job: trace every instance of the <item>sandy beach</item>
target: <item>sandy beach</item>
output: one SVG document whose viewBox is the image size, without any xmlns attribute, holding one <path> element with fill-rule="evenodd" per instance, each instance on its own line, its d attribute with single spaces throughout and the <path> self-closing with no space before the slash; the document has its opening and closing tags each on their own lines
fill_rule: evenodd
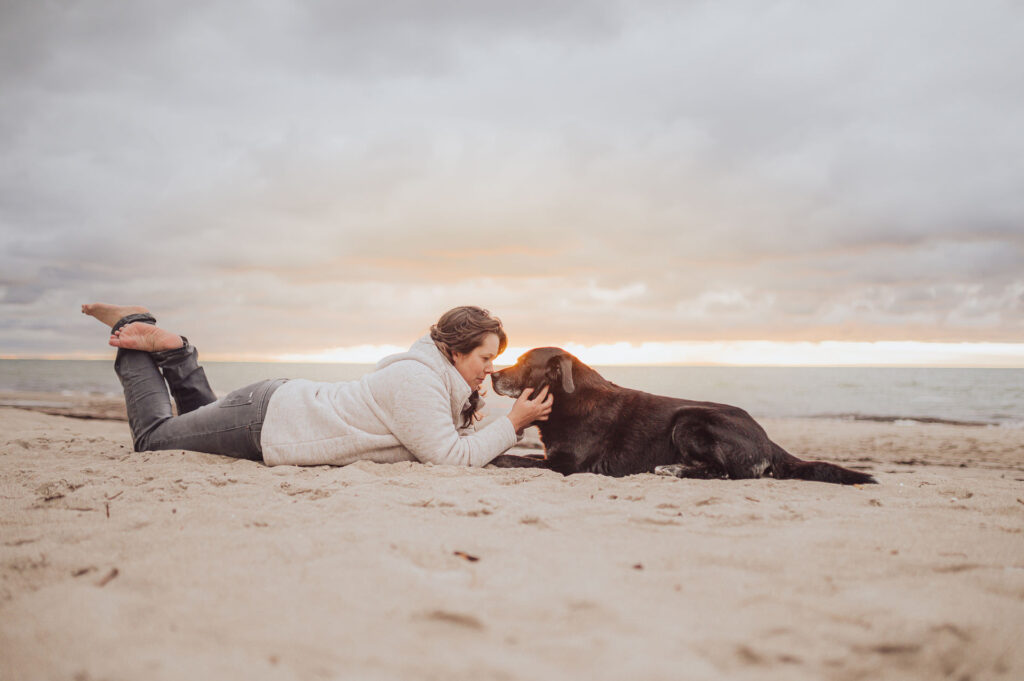
<svg viewBox="0 0 1024 681">
<path fill-rule="evenodd" d="M 412 464 L 269 468 L 253 462 L 183 451 L 133 453 L 124 421 L 74 418 L 3 406 L 0 410 L 0 671 L 1 679 L 445 679 L 1018 679 L 1024 671 L 1024 434 L 1007 428 L 790 419 L 762 421 L 772 438 L 795 454 L 869 470 L 881 484 L 854 488 L 795 481 L 697 481 L 647 475 L 619 479 L 531 470 L 465 469 Z"/>
</svg>

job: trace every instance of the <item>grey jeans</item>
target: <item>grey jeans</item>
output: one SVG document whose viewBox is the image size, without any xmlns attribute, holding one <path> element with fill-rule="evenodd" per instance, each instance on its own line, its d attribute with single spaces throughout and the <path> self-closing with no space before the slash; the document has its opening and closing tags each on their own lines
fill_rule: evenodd
<svg viewBox="0 0 1024 681">
<path fill-rule="evenodd" d="M 183 337 L 183 348 L 151 353 L 134 350 L 118 349 L 114 369 L 122 384 L 135 451 L 183 449 L 262 461 L 260 434 L 271 395 L 286 379 L 265 380 L 234 391 L 218 400 L 210 387 L 203 369 L 199 366 L 197 350 Z M 131 322 L 155 323 L 155 318 L 148 314 L 132 314 L 118 321 L 112 332 Z M 174 416 L 171 404 L 172 396 L 179 414 Z"/>
</svg>

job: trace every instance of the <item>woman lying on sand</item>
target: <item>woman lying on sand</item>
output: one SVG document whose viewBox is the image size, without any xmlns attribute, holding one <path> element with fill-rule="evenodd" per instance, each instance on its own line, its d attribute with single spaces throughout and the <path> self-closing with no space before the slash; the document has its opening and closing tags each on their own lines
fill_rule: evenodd
<svg viewBox="0 0 1024 681">
<path fill-rule="evenodd" d="M 475 416 L 482 405 L 478 388 L 493 370 L 493 359 L 504 350 L 508 342 L 500 321 L 481 308 L 468 306 L 451 309 L 407 352 L 383 358 L 372 372 L 357 381 L 334 383 L 281 379 L 262 381 L 235 391 L 217 401 L 198 362 L 198 353 L 186 338 L 161 329 L 146 308 L 95 303 L 82 306 L 82 312 L 112 327 L 109 344 L 118 348 L 114 369 L 122 383 L 135 450 L 185 449 L 261 461 L 271 465 L 345 465 L 361 459 L 384 463 L 408 460 L 456 465 L 483 466 L 517 443 L 520 432 L 532 422 L 547 419 L 553 401 L 545 386 L 532 401 L 528 391 L 518 398 L 509 413 L 477 431 Z M 179 410 L 174 417 L 167 387 Z"/>
</svg>

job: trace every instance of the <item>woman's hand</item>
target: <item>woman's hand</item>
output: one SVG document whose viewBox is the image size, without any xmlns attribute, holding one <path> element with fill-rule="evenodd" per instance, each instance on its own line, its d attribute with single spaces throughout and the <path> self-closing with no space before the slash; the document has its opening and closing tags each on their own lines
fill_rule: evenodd
<svg viewBox="0 0 1024 681">
<path fill-rule="evenodd" d="M 546 384 L 537 394 L 535 398 L 530 399 L 534 389 L 526 388 L 517 399 L 508 415 L 508 417 L 513 424 L 517 433 L 521 432 L 524 428 L 536 421 L 546 420 L 551 411 L 553 402 L 553 395 L 549 394 L 548 386 Z"/>
</svg>

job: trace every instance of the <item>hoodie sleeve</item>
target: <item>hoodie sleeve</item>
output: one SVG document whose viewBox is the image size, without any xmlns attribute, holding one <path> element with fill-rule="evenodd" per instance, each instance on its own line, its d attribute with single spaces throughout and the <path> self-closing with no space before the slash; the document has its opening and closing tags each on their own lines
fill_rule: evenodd
<svg viewBox="0 0 1024 681">
<path fill-rule="evenodd" d="M 506 416 L 496 419 L 486 427 L 460 435 L 452 419 L 450 396 L 441 379 L 427 367 L 410 361 L 403 366 L 394 365 L 386 370 L 391 375 L 381 385 L 381 390 L 375 391 L 374 398 L 380 410 L 380 417 L 400 443 L 420 461 L 441 464 L 481 467 L 517 443 L 517 436 L 510 420 Z"/>
</svg>

